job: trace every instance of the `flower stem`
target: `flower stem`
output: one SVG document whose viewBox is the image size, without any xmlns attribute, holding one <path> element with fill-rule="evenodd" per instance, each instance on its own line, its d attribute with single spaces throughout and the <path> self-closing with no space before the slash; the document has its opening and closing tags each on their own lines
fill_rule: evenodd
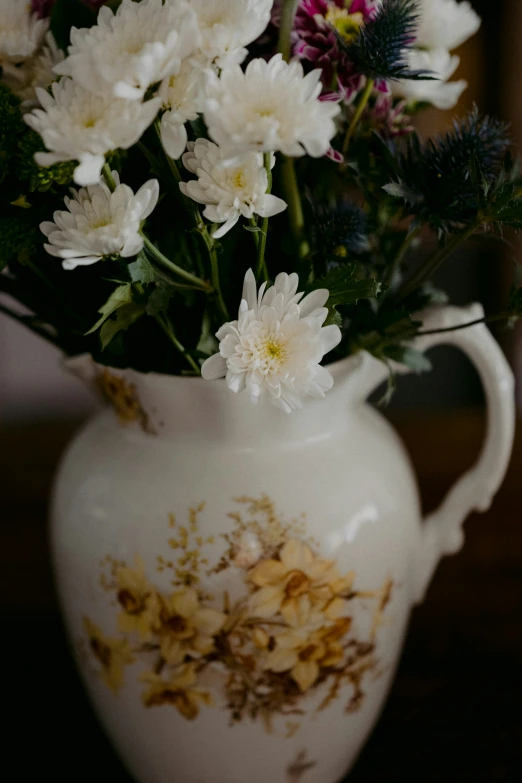
<svg viewBox="0 0 522 783">
<path fill-rule="evenodd" d="M 199 289 L 207 293 L 212 293 L 212 288 L 205 281 L 192 274 L 186 270 L 180 267 L 165 256 L 151 241 L 142 231 L 141 235 L 144 241 L 145 247 L 158 262 Z"/>
<path fill-rule="evenodd" d="M 402 243 L 396 255 L 385 274 L 383 282 L 389 286 L 393 281 L 393 279 L 397 270 L 400 266 L 412 244 L 422 230 L 422 225 L 419 225 L 410 231 L 409 232 Z"/>
<path fill-rule="evenodd" d="M 482 215 L 467 228 L 452 238 L 429 259 L 417 271 L 403 287 L 399 289 L 397 296 L 397 301 L 402 301 L 427 280 L 431 278 L 445 260 L 462 244 L 474 234 L 483 223 Z"/>
<path fill-rule="evenodd" d="M 304 229 L 305 221 L 296 173 L 294 160 L 291 158 L 287 158 L 282 162 L 281 169 L 281 179 L 284 196 L 288 206 L 288 213 L 291 231 L 298 246 L 300 260 L 308 255 L 310 249 L 308 243 L 304 237 Z"/>
<path fill-rule="evenodd" d="M 198 231 L 200 232 L 207 247 L 209 255 L 211 267 L 211 276 L 212 284 L 216 300 L 220 311 L 225 321 L 229 321 L 230 317 L 222 294 L 219 271 L 219 265 L 217 253 L 217 248 L 215 242 L 212 237 L 202 219 L 201 218 L 202 229 L 198 227 Z"/>
<path fill-rule="evenodd" d="M 278 44 L 278 50 L 283 56 L 284 60 L 289 61 L 291 56 L 291 33 L 293 28 L 295 16 L 299 5 L 299 0 L 283 0 L 282 5 L 279 37 Z"/>
<path fill-rule="evenodd" d="M 449 333 L 472 327 L 481 324 L 486 324 L 501 321 L 508 320 L 519 316 L 515 313 L 501 313 L 495 315 L 483 317 L 466 323 L 444 328 L 421 331 L 418 332 L 416 336 L 420 337 L 430 335 Z"/>
<path fill-rule="evenodd" d="M 191 214 L 196 231 L 200 234 L 208 251 L 210 263 L 213 291 L 216 297 L 219 308 L 226 321 L 230 318 L 222 294 L 219 275 L 219 266 L 218 262 L 216 244 L 210 233 L 201 215 L 198 205 L 186 196 L 178 189 L 178 192 L 184 205 Z M 155 120 L 154 126 L 159 142 L 161 148 L 167 161 L 169 168 L 174 179 L 178 186 L 183 180 L 176 162 L 166 153 L 161 140 L 161 133 L 159 121 Z M 208 286 L 206 286 L 207 293 L 210 293 Z"/>
<path fill-rule="evenodd" d="M 351 121 L 346 134 L 342 148 L 342 153 L 345 157 L 348 151 L 351 139 L 370 98 L 374 85 L 374 79 L 368 79 L 367 83 Z"/>
<path fill-rule="evenodd" d="M 113 176 L 111 169 L 108 163 L 105 163 L 103 167 L 103 174 L 105 178 L 107 184 L 110 190 L 114 192 L 116 188 L 116 183 Z"/>
<path fill-rule="evenodd" d="M 265 281 L 268 281 L 268 273 L 265 256 L 268 230 L 269 218 L 265 217 L 261 219 L 260 232 L 258 247 L 258 255 L 256 273 L 256 278 L 263 274 Z M 270 194 L 272 190 L 272 186 L 273 182 L 271 165 L 272 161 L 271 153 L 264 153 L 264 164 L 267 175 L 267 188 L 266 193 Z"/>
<path fill-rule="evenodd" d="M 179 340 L 176 337 L 171 324 L 167 316 L 156 315 L 155 319 L 166 335 L 178 351 L 184 356 L 188 363 L 198 376 L 201 374 L 200 368 L 196 362 L 190 354 L 188 354 L 186 350 Z"/>
<path fill-rule="evenodd" d="M 255 216 L 251 218 L 250 217 L 249 222 L 250 226 L 255 230 L 251 231 L 252 236 L 255 244 L 256 250 L 257 251 L 259 247 L 259 233 L 260 233 L 257 220 Z"/>
</svg>

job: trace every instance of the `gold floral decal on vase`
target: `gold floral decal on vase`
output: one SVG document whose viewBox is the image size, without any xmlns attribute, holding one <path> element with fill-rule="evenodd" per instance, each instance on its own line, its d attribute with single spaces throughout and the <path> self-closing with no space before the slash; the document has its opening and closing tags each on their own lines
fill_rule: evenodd
<svg viewBox="0 0 522 783">
<path fill-rule="evenodd" d="M 112 406 L 120 424 L 125 426 L 136 421 L 146 434 L 156 434 L 148 415 L 142 405 L 135 385 L 126 380 L 123 376 L 111 372 L 107 367 L 95 375 L 95 384 L 105 401 Z"/>
<path fill-rule="evenodd" d="M 232 530 L 223 537 L 228 547 L 213 567 L 202 551 L 215 540 L 201 536 L 198 522 L 205 505 L 190 510 L 188 525 L 180 525 L 170 516 L 172 559 L 158 556 L 158 571 L 171 573 L 171 592 L 159 591 L 149 579 L 140 555 L 132 566 L 106 558 L 111 573 L 102 577 L 102 584 L 116 599 L 118 637 L 106 637 L 90 619 L 84 619 L 89 648 L 104 682 L 115 692 L 124 684 L 124 669 L 136 661 L 148 662 L 149 670 L 139 677 L 144 684 L 142 697 L 145 707 L 172 706 L 187 720 L 196 720 L 203 705 L 210 706 L 224 699 L 232 721 L 261 718 L 268 728 L 274 715 L 299 716 L 305 711 L 304 698 L 324 685 L 319 711 L 326 708 L 339 695 L 343 686 L 351 686 L 346 712 L 356 711 L 365 696 L 361 685 L 367 674 L 376 668 L 376 635 L 393 587 L 389 579 L 375 592 L 361 592 L 355 589 L 355 573 L 341 574 L 335 562 L 319 556 L 315 542 L 307 538 L 303 520 L 286 523 L 277 515 L 271 501 L 265 496 L 259 499 L 238 498 L 247 513 L 231 512 Z M 211 587 L 214 577 L 230 569 L 238 575 L 238 595 L 232 599 L 228 593 L 213 597 L 202 585 Z M 356 632 L 355 606 L 362 602 L 373 604 L 371 630 L 361 639 Z"/>
</svg>

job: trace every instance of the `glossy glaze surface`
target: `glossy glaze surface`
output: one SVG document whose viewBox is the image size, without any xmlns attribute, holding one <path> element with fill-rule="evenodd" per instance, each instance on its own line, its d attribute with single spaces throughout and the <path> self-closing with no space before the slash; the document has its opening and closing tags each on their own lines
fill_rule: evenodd
<svg viewBox="0 0 522 783">
<path fill-rule="evenodd" d="M 334 365 L 335 386 L 327 398 L 289 416 L 271 407 L 252 408 L 247 398 L 233 396 L 221 382 L 115 372 L 116 387 L 123 382 L 129 422 L 123 427 L 111 409 L 103 409 L 76 438 L 62 463 L 54 499 L 53 546 L 62 604 L 82 674 L 101 719 L 132 774 L 142 783 L 288 782 L 335 783 L 348 771 L 377 719 L 397 665 L 411 607 L 421 595 L 440 555 L 451 547 L 421 523 L 415 479 L 407 455 L 390 426 L 364 400 L 387 373 L 381 364 L 363 354 Z M 492 415 L 489 441 L 476 473 L 465 481 L 469 497 L 444 512 L 454 545 L 465 512 L 481 500 L 483 460 L 496 458 L 497 475 L 489 480 L 489 495 L 501 479 L 510 446 L 510 377 L 499 351 L 482 332 L 476 336 L 476 357 L 492 405 L 505 401 L 501 420 Z M 437 310 L 436 318 L 467 318 L 469 312 Z M 179 635 L 180 617 L 191 629 Z M 285 647 L 287 659 L 273 657 Z M 100 368 L 85 367 L 99 377 Z"/>
</svg>

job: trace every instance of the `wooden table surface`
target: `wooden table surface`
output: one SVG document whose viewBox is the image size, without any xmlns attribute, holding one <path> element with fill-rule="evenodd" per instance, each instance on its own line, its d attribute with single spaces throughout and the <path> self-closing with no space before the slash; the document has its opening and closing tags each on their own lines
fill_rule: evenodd
<svg viewBox="0 0 522 783">
<path fill-rule="evenodd" d="M 505 483 L 489 514 L 472 516 L 466 525 L 467 543 L 461 554 L 443 561 L 424 604 L 415 610 L 397 679 L 381 720 L 349 779 L 348 783 L 522 783 L 522 428 L 519 428 L 514 457 Z M 9 758 L 1 760 L 4 771 L 11 756 L 12 772 L 3 779 L 12 783 L 27 783 L 48 777 L 53 783 L 89 781 L 132 783 L 105 739 L 89 707 L 71 661 L 57 611 L 49 565 L 46 532 L 46 513 L 50 484 L 57 460 L 73 431 L 72 423 L 0 428 L 0 602 L 3 618 L 3 660 L 2 713 L 9 726 L 9 741 L 3 744 Z M 427 509 L 433 507 L 456 476 L 473 462 L 481 443 L 483 424 L 479 411 L 409 418 L 396 423 L 414 458 Z"/>
</svg>

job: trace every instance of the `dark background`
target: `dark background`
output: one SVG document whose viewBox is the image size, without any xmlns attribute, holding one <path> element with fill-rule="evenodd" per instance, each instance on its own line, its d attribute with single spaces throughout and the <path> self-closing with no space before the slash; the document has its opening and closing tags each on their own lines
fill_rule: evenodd
<svg viewBox="0 0 522 783">
<path fill-rule="evenodd" d="M 415 611 L 398 677 L 382 718 L 349 781 L 353 783 L 522 783 L 522 438 L 518 439 L 509 476 L 490 513 L 467 522 L 467 545 L 461 554 L 442 563 L 424 605 Z M 58 392 L 42 405 L 32 385 L 30 363 L 43 362 L 40 346 L 0 323 L 0 386 L 15 389 L 2 412 L 2 390 L 0 396 L 0 605 L 2 612 L 2 699 L 7 755 L 3 763 L 5 780 L 23 783 L 44 778 L 63 783 L 90 781 L 130 783 L 90 710 L 70 658 L 55 599 L 47 551 L 46 513 L 50 484 L 57 460 L 79 421 L 70 414 L 90 408 L 86 397 L 79 395 L 77 403 L 66 405 Z M 482 437 L 482 392 L 475 371 L 462 355 L 450 348 L 433 351 L 434 371 L 426 376 L 402 378 L 389 413 L 411 451 L 419 474 L 426 507 L 433 507 L 453 480 L 476 457 Z M 494 113 L 511 122 L 515 141 L 522 140 L 522 0 L 473 0 L 483 19 L 482 32 L 459 51 L 462 59 L 461 73 L 471 83 L 457 111 L 464 113 L 475 101 L 483 111 Z M 513 238 L 513 250 L 473 244 L 443 267 L 440 282 L 457 305 L 481 300 L 487 312 L 502 308 L 510 283 L 514 259 L 520 256 L 518 239 Z M 496 334 L 518 375 L 522 368 L 522 349 L 518 334 L 497 330 Z M 422 119 L 422 131 L 429 135 L 448 126 L 452 115 L 429 110 Z M 18 362 L 27 361 L 27 380 L 18 370 Z M 45 353 L 45 361 L 57 363 L 55 356 Z M 10 373 L 16 374 L 16 387 L 11 384 Z"/>
</svg>

